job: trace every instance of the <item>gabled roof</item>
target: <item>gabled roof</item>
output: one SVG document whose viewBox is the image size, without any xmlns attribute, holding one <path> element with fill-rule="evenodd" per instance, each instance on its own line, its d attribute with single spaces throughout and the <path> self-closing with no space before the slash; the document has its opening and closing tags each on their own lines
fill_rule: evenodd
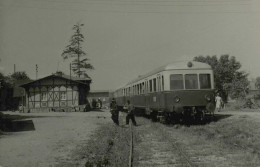
<svg viewBox="0 0 260 167">
<path fill-rule="evenodd" d="M 30 85 L 46 79 L 53 78 L 58 78 L 74 82 L 75 83 L 86 85 L 89 85 L 86 83 L 90 83 L 91 81 L 91 79 L 89 78 L 80 78 L 67 75 L 53 74 L 48 76 L 38 79 L 39 80 L 36 80 L 32 81 L 28 83 L 20 85 L 20 87 L 26 87 Z"/>
</svg>

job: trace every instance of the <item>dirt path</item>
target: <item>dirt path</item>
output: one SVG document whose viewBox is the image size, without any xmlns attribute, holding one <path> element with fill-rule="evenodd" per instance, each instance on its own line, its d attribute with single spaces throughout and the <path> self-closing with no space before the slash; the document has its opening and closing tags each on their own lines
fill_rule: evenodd
<svg viewBox="0 0 260 167">
<path fill-rule="evenodd" d="M 85 163 L 84 156 L 80 155 L 81 149 L 85 149 L 87 141 L 91 133 L 92 133 L 101 125 L 112 123 L 110 119 L 110 112 L 89 112 L 87 113 L 44 113 L 26 114 L 26 116 L 40 116 L 36 118 L 32 118 L 36 130 L 34 131 L 15 132 L 0 136 L 0 166 L 7 167 L 21 166 L 21 167 L 50 166 L 80 166 Z"/>
<path fill-rule="evenodd" d="M 134 166 L 140 166 L 144 167 L 149 166 L 210 166 L 212 167 L 217 166 L 225 167 L 234 166 L 252 166 L 250 167 L 260 166 L 260 151 L 259 153 L 260 144 L 259 140 L 260 134 L 260 113 L 252 112 L 242 113 L 244 112 L 223 112 L 217 114 L 217 121 L 212 121 L 205 125 L 193 125 L 189 127 L 186 126 L 174 125 L 167 126 L 159 123 L 152 122 L 144 118 L 136 118 L 140 126 L 136 127 L 134 130 L 136 137 L 134 151 L 135 155 L 134 160 Z M 193 165 L 189 165 L 181 153 L 180 154 L 180 149 L 189 161 Z"/>
</svg>

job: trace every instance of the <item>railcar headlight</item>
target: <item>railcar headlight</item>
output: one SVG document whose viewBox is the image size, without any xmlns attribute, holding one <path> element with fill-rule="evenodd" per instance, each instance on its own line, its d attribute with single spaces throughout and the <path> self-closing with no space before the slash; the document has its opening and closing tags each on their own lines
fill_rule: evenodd
<svg viewBox="0 0 260 167">
<path fill-rule="evenodd" d="M 177 95 L 175 98 L 175 102 L 178 103 L 180 102 L 180 99 Z"/>
<path fill-rule="evenodd" d="M 208 102 L 212 101 L 211 100 L 211 97 L 208 95 L 205 96 L 205 97 Z"/>
</svg>

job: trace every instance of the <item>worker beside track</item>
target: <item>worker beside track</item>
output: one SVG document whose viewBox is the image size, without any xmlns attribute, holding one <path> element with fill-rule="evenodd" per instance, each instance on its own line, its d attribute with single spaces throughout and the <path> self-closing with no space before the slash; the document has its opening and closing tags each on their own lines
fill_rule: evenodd
<svg viewBox="0 0 260 167">
<path fill-rule="evenodd" d="M 116 125 L 119 125 L 119 119 L 118 121 L 119 113 L 118 108 L 116 102 L 114 98 L 113 98 L 110 104 L 110 111 L 112 115 L 111 117 L 113 121 Z"/>
<path fill-rule="evenodd" d="M 134 112 L 134 108 L 132 104 L 131 105 L 129 100 L 127 100 L 126 108 L 127 108 L 126 124 L 127 126 L 129 123 L 129 119 L 131 119 L 133 124 L 136 126 L 137 125 L 135 119 Z"/>
</svg>

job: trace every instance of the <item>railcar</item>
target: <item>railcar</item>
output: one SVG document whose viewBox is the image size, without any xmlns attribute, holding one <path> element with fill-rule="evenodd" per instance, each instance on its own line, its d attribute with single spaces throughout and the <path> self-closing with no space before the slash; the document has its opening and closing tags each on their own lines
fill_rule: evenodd
<svg viewBox="0 0 260 167">
<path fill-rule="evenodd" d="M 144 114 L 149 116 L 153 119 L 158 119 L 163 122 L 170 121 L 195 119 L 196 120 L 203 120 L 206 113 L 210 113 L 214 111 L 215 107 L 215 97 L 213 73 L 212 69 L 208 64 L 192 61 L 187 61 L 183 62 L 177 62 L 166 65 L 154 70 L 131 81 L 124 86 L 116 90 L 113 95 L 117 102 L 118 105 L 121 110 L 129 99 L 135 108 L 136 114 Z"/>
</svg>

